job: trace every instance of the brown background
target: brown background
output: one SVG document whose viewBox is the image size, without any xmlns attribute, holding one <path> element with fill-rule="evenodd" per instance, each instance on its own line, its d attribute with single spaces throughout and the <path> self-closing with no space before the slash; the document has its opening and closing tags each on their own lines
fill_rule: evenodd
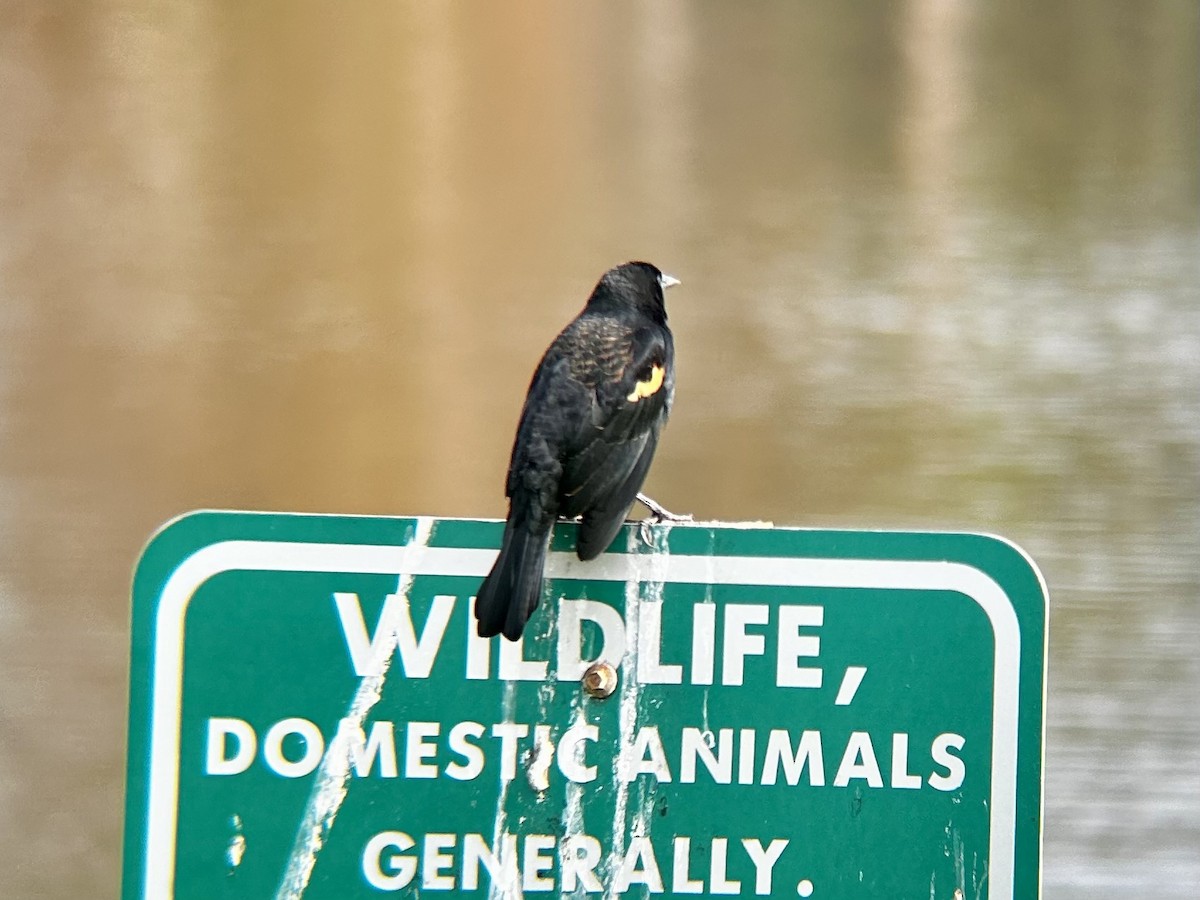
<svg viewBox="0 0 1200 900">
<path fill-rule="evenodd" d="M 0 881 L 2 897 L 113 896 L 120 870 L 130 571 L 144 539 L 166 518 L 195 507 L 472 516 L 503 514 L 502 480 L 520 399 L 537 356 L 609 264 L 643 256 L 683 279 L 669 300 L 680 353 L 678 403 L 647 487 L 663 502 L 708 518 L 759 518 L 810 526 L 965 528 L 1006 534 L 1041 562 L 1053 593 L 1046 797 L 1046 896 L 1189 896 L 1200 879 L 1200 548 L 1200 204 L 1198 200 L 1198 6 L 1190 1 L 989 4 L 941 0 L 887 3 L 175 4 L 94 0 L 77 3 L 9 2 L 0 7 Z"/>
</svg>

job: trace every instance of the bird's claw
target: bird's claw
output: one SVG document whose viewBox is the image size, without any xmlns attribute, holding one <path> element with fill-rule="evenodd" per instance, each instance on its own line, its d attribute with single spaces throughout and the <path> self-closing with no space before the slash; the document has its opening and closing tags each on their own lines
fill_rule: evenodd
<svg viewBox="0 0 1200 900">
<path fill-rule="evenodd" d="M 651 520 L 647 518 L 638 522 L 638 531 L 641 541 L 649 547 L 654 548 L 655 544 L 651 525 L 653 524 Z"/>
<path fill-rule="evenodd" d="M 650 515 L 638 522 L 638 531 L 640 539 L 648 546 L 652 548 L 656 546 L 652 527 L 665 521 L 676 522 L 692 521 L 694 517 L 690 514 L 675 514 L 643 493 L 638 493 L 636 499 L 650 511 Z"/>
</svg>

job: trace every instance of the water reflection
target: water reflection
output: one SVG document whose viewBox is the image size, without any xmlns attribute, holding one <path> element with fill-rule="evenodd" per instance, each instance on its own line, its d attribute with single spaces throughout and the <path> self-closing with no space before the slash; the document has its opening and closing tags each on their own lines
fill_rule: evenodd
<svg viewBox="0 0 1200 900">
<path fill-rule="evenodd" d="M 510 434 L 533 360 L 608 264 L 644 255 L 685 278 L 671 311 L 681 351 L 679 405 L 647 487 L 666 502 L 707 516 L 817 525 L 956 527 L 1005 532 L 1041 561 L 1054 592 L 1046 828 L 1046 895 L 1065 898 L 1121 888 L 1183 898 L 1200 878 L 1200 726 L 1194 712 L 1200 639 L 1200 363 L 1197 9 L 1187 2 L 1128 5 L 1070 2 L 1037 11 L 930 0 L 874 9 L 846 4 L 656 4 L 504 8 L 419 4 L 325 10 L 230 4 L 178 10 L 105 0 L 59 13 L 32 2 L 4 12 L 0 83 L 7 124 L 0 138 L 0 802 L 0 843 L 25 861 L 0 872 L 5 897 L 113 893 L 119 861 L 128 571 L 140 542 L 157 523 L 186 508 L 213 506 L 389 513 L 498 514 Z"/>
</svg>

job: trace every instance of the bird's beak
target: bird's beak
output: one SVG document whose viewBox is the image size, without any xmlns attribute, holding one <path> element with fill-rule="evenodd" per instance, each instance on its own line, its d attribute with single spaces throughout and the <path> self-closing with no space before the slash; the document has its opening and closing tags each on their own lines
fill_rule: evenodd
<svg viewBox="0 0 1200 900">
<path fill-rule="evenodd" d="M 681 283 L 679 279 L 666 273 L 661 273 L 659 279 L 661 288 L 665 291 L 671 287 Z"/>
</svg>

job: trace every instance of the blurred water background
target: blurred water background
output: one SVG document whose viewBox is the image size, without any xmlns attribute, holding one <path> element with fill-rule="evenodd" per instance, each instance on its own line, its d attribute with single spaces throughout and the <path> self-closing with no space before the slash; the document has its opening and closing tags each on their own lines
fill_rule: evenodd
<svg viewBox="0 0 1200 900">
<path fill-rule="evenodd" d="M 199 507 L 464 516 L 503 515 L 502 478 L 521 397 L 536 358 L 611 263 L 645 257 L 684 279 L 668 300 L 680 356 L 676 411 L 647 486 L 663 502 L 708 518 L 763 518 L 794 525 L 985 530 L 1014 538 L 1040 562 L 1052 590 L 1044 867 L 1047 898 L 1195 897 L 1200 869 L 1200 7 L 1190 0 L 990 4 L 961 0 L 878 3 L 181 4 L 92 0 L 76 3 L 8 2 L 0 10 L 0 671 L 0 897 L 113 896 L 120 866 L 130 571 L 145 537 L 173 514 Z"/>
</svg>

